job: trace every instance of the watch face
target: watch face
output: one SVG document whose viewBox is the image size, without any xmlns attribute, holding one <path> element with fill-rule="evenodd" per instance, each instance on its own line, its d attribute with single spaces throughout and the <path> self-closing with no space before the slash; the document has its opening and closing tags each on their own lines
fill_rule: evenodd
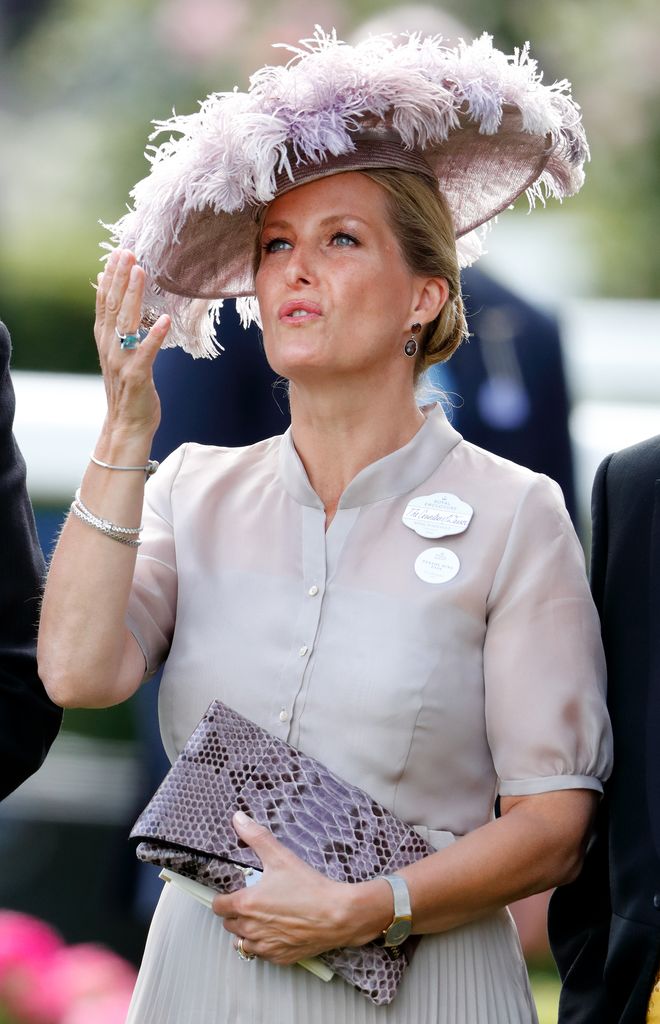
<svg viewBox="0 0 660 1024">
<path fill-rule="evenodd" d="M 392 923 L 387 930 L 385 939 L 386 945 L 399 945 L 410 935 L 411 929 L 411 924 L 410 920 L 406 918 L 402 918 Z"/>
</svg>

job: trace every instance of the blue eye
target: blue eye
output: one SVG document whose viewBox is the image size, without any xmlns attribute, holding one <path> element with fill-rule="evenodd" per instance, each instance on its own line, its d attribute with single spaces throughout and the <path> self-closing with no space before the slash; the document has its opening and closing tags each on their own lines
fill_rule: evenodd
<svg viewBox="0 0 660 1024">
<path fill-rule="evenodd" d="M 337 232 L 332 237 L 332 242 L 341 247 L 346 247 L 360 244 L 357 239 L 345 232 Z"/>
<path fill-rule="evenodd" d="M 287 250 L 285 249 L 291 248 L 291 244 L 284 239 L 280 238 L 275 238 L 262 245 L 263 250 L 267 253 L 272 253 Z"/>
</svg>

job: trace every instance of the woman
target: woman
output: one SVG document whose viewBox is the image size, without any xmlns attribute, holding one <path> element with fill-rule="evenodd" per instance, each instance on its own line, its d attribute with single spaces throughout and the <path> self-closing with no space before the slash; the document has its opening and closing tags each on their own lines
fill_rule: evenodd
<svg viewBox="0 0 660 1024">
<path fill-rule="evenodd" d="M 51 695 L 62 705 L 103 706 L 125 699 L 168 657 L 159 701 L 163 739 L 173 759 L 214 696 L 317 758 L 417 827 L 438 851 L 397 874 L 405 883 L 393 910 L 393 890 L 382 877 L 356 886 L 331 882 L 297 859 L 256 823 L 236 817 L 235 830 L 260 855 L 265 871 L 258 885 L 214 900 L 214 915 L 180 891 L 164 892 L 154 919 L 129 1019 L 142 1024 L 196 1024 L 219 1021 L 529 1023 L 536 1016 L 507 903 L 575 876 L 610 753 L 598 625 L 584 575 L 582 556 L 555 484 L 462 442 L 439 407 L 419 408 L 414 387 L 427 366 L 449 357 L 465 333 L 455 235 L 465 235 L 541 178 L 563 193 L 577 187 L 586 150 L 571 102 L 542 86 L 523 57 L 510 62 L 483 40 L 455 52 L 414 36 L 400 48 L 378 39 L 353 49 L 322 36 L 288 68 L 256 75 L 249 94 L 209 99 L 178 144 L 167 143 L 135 195 L 136 209 L 118 229 L 120 243 L 98 280 L 96 336 L 108 394 L 108 416 L 52 563 L 43 606 L 39 663 Z M 199 354 L 208 343 L 208 299 L 256 292 L 269 363 L 290 381 L 291 431 L 242 450 L 185 445 L 165 461 L 143 496 L 151 440 L 160 415 L 150 369 L 160 345 L 174 337 Z M 294 964 L 327 949 L 370 942 L 398 922 L 407 898 L 420 944 L 393 1004 L 378 1008 L 338 978 L 326 985 Z M 500 101 L 499 123 L 474 84 L 479 78 Z M 136 346 L 146 287 L 153 327 Z M 524 125 L 531 94 L 539 133 Z"/>
</svg>

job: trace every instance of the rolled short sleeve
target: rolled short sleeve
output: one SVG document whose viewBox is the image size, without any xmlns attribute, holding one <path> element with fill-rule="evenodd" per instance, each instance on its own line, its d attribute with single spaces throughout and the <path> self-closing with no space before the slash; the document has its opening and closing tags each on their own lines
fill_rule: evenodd
<svg viewBox="0 0 660 1024">
<path fill-rule="evenodd" d="M 186 444 L 178 449 L 161 464 L 156 475 L 146 485 L 143 512 L 142 544 L 139 550 L 126 618 L 126 624 L 135 637 L 144 655 L 146 669 L 144 678 L 152 677 L 167 656 L 173 635 L 177 600 L 177 565 L 172 513 L 172 490 L 185 456 Z"/>
<path fill-rule="evenodd" d="M 536 475 L 519 502 L 488 600 L 488 619 L 484 650 L 484 672 L 487 732 L 501 795 L 525 795 L 570 788 L 587 788 L 599 791 L 611 768 L 612 739 L 605 701 L 605 665 L 598 618 L 588 587 L 582 551 L 556 485 L 546 477 Z"/>
</svg>

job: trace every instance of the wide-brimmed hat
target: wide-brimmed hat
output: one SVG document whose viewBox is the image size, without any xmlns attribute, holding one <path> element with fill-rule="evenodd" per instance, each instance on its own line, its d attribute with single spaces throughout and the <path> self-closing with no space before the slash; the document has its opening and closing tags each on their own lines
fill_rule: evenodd
<svg viewBox="0 0 660 1024">
<path fill-rule="evenodd" d="M 173 319 L 167 344 L 178 344 L 195 356 L 217 354 L 216 326 L 223 299 L 235 297 L 245 323 L 256 317 L 253 264 L 258 227 L 256 212 L 278 195 L 305 182 L 344 171 L 380 167 L 403 168 L 436 180 L 451 209 L 461 265 L 468 265 L 482 252 L 482 235 L 489 222 L 526 191 L 529 201 L 573 195 L 582 186 L 588 149 L 580 115 L 566 81 L 545 86 L 526 45 L 509 57 L 495 48 L 489 35 L 449 49 L 439 36 L 379 36 L 351 46 L 317 29 L 314 39 L 303 41 L 286 67 L 265 67 L 252 76 L 248 92 L 211 93 L 195 113 L 157 122 L 151 140 L 165 132 L 168 139 L 147 153 L 152 169 L 132 190 L 133 208 L 111 228 L 113 244 L 132 249 L 146 273 L 145 307 L 155 315 L 166 311 Z"/>
</svg>

